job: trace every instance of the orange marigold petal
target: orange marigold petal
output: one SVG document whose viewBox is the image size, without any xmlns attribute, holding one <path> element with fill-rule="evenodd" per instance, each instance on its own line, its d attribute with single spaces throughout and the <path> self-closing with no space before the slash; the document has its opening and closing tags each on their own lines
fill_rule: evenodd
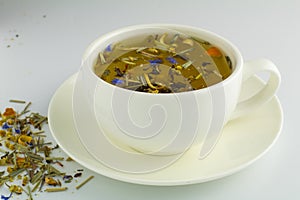
<svg viewBox="0 0 300 200">
<path fill-rule="evenodd" d="M 222 56 L 222 52 L 216 47 L 212 47 L 207 50 L 207 54 L 213 57 L 218 57 Z"/>
<path fill-rule="evenodd" d="M 12 117 L 16 116 L 16 113 L 14 109 L 12 108 L 6 108 L 4 113 L 3 114 L 4 117 Z"/>
</svg>

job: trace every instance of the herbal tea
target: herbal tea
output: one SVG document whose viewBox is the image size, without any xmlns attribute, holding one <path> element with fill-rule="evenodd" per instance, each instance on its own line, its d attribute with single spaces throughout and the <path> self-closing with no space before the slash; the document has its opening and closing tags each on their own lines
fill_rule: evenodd
<svg viewBox="0 0 300 200">
<path fill-rule="evenodd" d="M 100 52 L 98 57 L 94 65 L 94 70 L 96 75 L 107 82 L 116 86 L 136 91 L 151 93 L 169 93 L 190 91 L 201 89 L 220 82 L 228 77 L 232 71 L 232 66 L 230 58 L 219 48 L 202 39 L 188 37 L 182 34 L 175 34 L 166 33 L 162 34 L 154 34 L 146 36 L 142 36 L 128 39 L 117 43 L 108 45 L 104 51 Z"/>
</svg>

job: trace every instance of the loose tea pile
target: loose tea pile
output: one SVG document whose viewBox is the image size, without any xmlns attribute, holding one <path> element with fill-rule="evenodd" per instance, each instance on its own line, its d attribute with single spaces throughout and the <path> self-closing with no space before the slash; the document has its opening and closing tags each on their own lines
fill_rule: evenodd
<svg viewBox="0 0 300 200">
<path fill-rule="evenodd" d="M 21 112 L 17 113 L 14 108 L 6 108 L 4 112 L 0 114 L 0 163 L 1 169 L 5 169 L 4 171 L 0 171 L 0 187 L 2 188 L 7 187 L 10 195 L 6 196 L 2 194 L 0 199 L 10 199 L 14 193 L 18 195 L 24 193 L 28 194 L 29 199 L 33 199 L 32 195 L 39 191 L 52 192 L 64 191 L 68 189 L 67 187 L 63 187 L 63 184 L 71 183 L 74 178 L 79 178 L 82 174 L 82 170 L 80 169 L 73 175 L 69 175 L 59 170 L 59 168 L 63 168 L 63 157 L 52 157 L 52 153 L 59 148 L 58 145 L 54 145 L 50 142 L 45 141 L 46 137 L 42 128 L 45 123 L 47 123 L 47 117 L 43 116 L 38 113 L 29 111 L 30 101 Z M 14 103 L 25 103 L 24 101 L 14 100 L 10 101 Z M 73 161 L 69 157 L 66 161 Z M 78 190 L 82 185 L 82 184 L 76 187 Z M 92 178 L 91 176 L 88 180 Z"/>
<path fill-rule="evenodd" d="M 100 52 L 94 67 L 95 74 L 107 82 L 120 87 L 132 90 L 151 93 L 160 93 L 183 92 L 201 89 L 220 82 L 228 77 L 232 71 L 232 64 L 230 58 L 219 48 L 207 41 L 201 39 L 188 37 L 180 34 L 171 34 L 165 33 L 160 35 L 159 34 L 132 38 L 113 44 L 108 45 L 103 52 Z"/>
</svg>

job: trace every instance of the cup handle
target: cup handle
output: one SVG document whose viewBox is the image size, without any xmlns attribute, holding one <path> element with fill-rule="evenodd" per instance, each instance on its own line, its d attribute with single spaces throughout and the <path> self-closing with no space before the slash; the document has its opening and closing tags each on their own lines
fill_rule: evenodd
<svg viewBox="0 0 300 200">
<path fill-rule="evenodd" d="M 256 59 L 258 60 L 249 61 L 245 63 L 244 62 L 243 76 L 243 80 L 241 81 L 245 82 L 248 79 L 256 74 L 256 73 L 265 71 L 270 73 L 270 76 L 268 81 L 265 85 L 258 93 L 251 97 L 250 98 L 238 103 L 234 112 L 232 116 L 231 115 L 231 120 L 239 117 L 249 113 L 255 109 L 268 102 L 275 94 L 280 84 L 281 78 L 280 74 L 277 68 L 274 63 L 273 64 L 270 60 L 264 59 Z"/>
</svg>

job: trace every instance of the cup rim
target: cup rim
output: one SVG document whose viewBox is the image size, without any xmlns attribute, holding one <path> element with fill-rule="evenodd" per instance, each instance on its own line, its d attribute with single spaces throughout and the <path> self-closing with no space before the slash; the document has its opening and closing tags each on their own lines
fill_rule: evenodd
<svg viewBox="0 0 300 200">
<path fill-rule="evenodd" d="M 115 90 L 116 89 L 126 92 L 136 93 L 140 95 L 154 95 L 159 96 L 164 95 L 162 96 L 175 95 L 173 94 L 179 95 L 183 95 L 200 93 L 225 87 L 227 85 L 242 71 L 243 59 L 241 54 L 237 47 L 225 38 L 213 32 L 197 27 L 185 25 L 176 24 L 158 23 L 148 24 L 140 24 L 122 27 L 114 30 L 103 35 L 94 40 L 85 50 L 82 59 L 81 64 L 81 68 L 85 66 L 84 63 L 93 52 L 99 45 L 101 43 L 110 39 L 119 34 L 122 34 L 134 29 L 153 28 L 165 28 L 177 31 L 180 31 L 184 33 L 188 31 L 198 32 L 194 34 L 199 34 L 200 31 L 202 36 L 204 33 L 205 35 L 215 39 L 222 43 L 230 49 L 230 53 L 234 56 L 233 58 L 235 63 L 233 72 L 224 80 L 215 84 L 200 89 L 189 91 L 180 92 L 172 93 L 149 93 L 131 90 L 125 89 L 127 88 L 122 88 L 106 82 L 96 75 L 92 69 L 94 67 L 89 65 L 88 70 L 96 80 L 110 87 Z"/>
</svg>

